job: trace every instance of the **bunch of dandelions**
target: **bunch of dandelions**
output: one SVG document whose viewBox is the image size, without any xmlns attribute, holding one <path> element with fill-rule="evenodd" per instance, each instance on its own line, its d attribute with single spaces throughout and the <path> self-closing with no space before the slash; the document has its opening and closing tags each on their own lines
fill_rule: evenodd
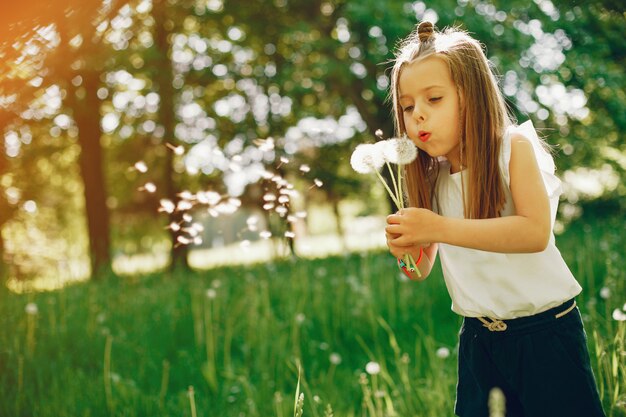
<svg viewBox="0 0 626 417">
<path fill-rule="evenodd" d="M 353 169 L 360 174 L 364 174 L 375 173 L 385 188 L 391 199 L 399 209 L 405 208 L 404 202 L 403 181 L 402 171 L 404 166 L 414 161 L 417 156 L 417 148 L 406 136 L 399 138 L 391 138 L 386 140 L 382 140 L 374 144 L 361 144 L 356 147 L 352 154 L 350 161 Z M 416 272 L 419 277 L 422 277 L 411 254 L 405 254 L 404 261 L 411 271 Z M 385 164 L 390 174 L 393 190 L 382 176 L 379 171 Z M 377 137 L 382 137 L 382 132 L 378 131 L 376 133 Z M 395 172 L 392 168 L 391 164 L 395 164 L 397 168 Z"/>
</svg>

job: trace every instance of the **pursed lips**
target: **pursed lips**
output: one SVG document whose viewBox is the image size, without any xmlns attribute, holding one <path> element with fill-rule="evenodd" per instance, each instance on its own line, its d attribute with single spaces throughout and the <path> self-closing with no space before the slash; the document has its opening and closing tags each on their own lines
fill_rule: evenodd
<svg viewBox="0 0 626 417">
<path fill-rule="evenodd" d="M 430 132 L 421 131 L 418 133 L 418 137 L 420 141 L 425 142 L 428 140 L 431 134 Z"/>
</svg>

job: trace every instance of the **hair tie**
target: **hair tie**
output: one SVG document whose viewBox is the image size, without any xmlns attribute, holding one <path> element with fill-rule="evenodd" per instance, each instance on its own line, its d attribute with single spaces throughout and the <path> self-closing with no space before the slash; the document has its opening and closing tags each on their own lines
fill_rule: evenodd
<svg viewBox="0 0 626 417">
<path fill-rule="evenodd" d="M 418 34 L 419 40 L 422 43 L 429 41 L 434 34 L 434 26 L 432 22 L 426 21 L 422 21 L 419 25 L 417 30 Z"/>
</svg>

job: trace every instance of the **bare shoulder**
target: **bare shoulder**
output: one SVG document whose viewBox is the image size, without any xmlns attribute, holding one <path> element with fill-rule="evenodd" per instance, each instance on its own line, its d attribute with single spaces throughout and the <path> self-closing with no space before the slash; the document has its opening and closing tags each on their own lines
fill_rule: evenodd
<svg viewBox="0 0 626 417">
<path fill-rule="evenodd" d="M 511 142 L 511 150 L 510 165 L 537 165 L 535 154 L 534 152 L 533 145 L 529 139 L 518 133 L 513 133 L 510 138 Z"/>
</svg>

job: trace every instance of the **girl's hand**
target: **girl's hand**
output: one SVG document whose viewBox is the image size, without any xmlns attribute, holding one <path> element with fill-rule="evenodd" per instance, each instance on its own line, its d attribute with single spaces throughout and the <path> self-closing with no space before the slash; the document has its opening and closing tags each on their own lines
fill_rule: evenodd
<svg viewBox="0 0 626 417">
<path fill-rule="evenodd" d="M 410 207 L 401 210 L 396 214 L 387 216 L 387 225 L 385 229 L 387 236 L 388 245 L 390 249 L 394 248 L 404 248 L 416 246 L 418 251 L 420 246 L 424 247 L 428 246 L 431 242 L 437 242 L 436 233 L 441 216 L 436 214 L 431 211 L 426 209 Z"/>
</svg>

